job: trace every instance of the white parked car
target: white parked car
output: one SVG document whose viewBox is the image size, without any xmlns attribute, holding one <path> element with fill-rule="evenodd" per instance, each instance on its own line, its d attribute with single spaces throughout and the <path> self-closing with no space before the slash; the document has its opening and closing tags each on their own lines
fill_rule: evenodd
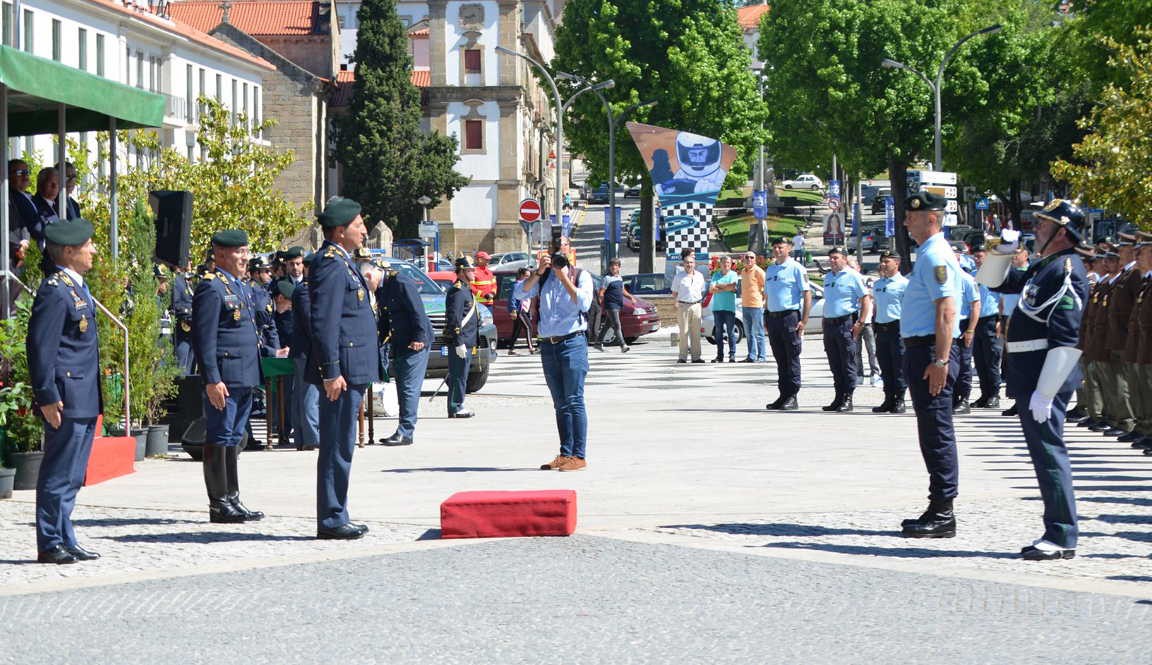
<svg viewBox="0 0 1152 665">
<path fill-rule="evenodd" d="M 796 179 L 788 179 L 783 182 L 783 189 L 799 189 L 822 190 L 824 187 L 823 182 L 817 176 L 808 174 L 798 176 Z"/>
</svg>

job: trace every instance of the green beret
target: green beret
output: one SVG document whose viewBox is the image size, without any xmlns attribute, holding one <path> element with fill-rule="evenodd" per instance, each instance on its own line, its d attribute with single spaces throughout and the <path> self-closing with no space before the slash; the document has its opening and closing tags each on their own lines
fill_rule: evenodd
<svg viewBox="0 0 1152 665">
<path fill-rule="evenodd" d="M 324 209 L 318 216 L 318 221 L 323 228 L 334 228 L 350 224 L 361 213 L 361 205 L 354 200 L 342 197 L 334 197 L 329 200 Z"/>
<path fill-rule="evenodd" d="M 248 235 L 245 231 L 238 229 L 220 230 L 212 236 L 211 241 L 214 246 L 223 247 L 238 247 L 247 246 L 249 243 Z"/>
<path fill-rule="evenodd" d="M 463 256 L 455 260 L 455 266 L 457 270 L 462 269 L 468 269 L 475 268 L 473 261 L 468 256 Z"/>
<path fill-rule="evenodd" d="M 79 246 L 84 244 L 92 237 L 94 230 L 93 225 L 88 221 L 81 218 L 75 218 L 70 220 L 56 222 L 45 225 L 44 230 L 44 235 L 47 241 L 53 244 L 63 246 Z"/>
<path fill-rule="evenodd" d="M 286 250 L 284 250 L 280 253 L 284 261 L 285 260 L 290 260 L 298 258 L 302 258 L 305 254 L 304 248 L 300 246 L 294 246 Z"/>
<path fill-rule="evenodd" d="M 261 256 L 257 256 L 250 259 L 247 267 L 248 271 L 259 271 L 271 268 Z"/>
<path fill-rule="evenodd" d="M 280 279 L 276 285 L 276 290 L 278 294 L 286 298 L 291 299 L 295 288 L 291 280 L 287 279 Z"/>
<path fill-rule="evenodd" d="M 928 191 L 923 191 L 911 194 L 905 199 L 905 209 L 908 211 L 942 211 L 946 209 L 947 201 L 944 197 Z"/>
</svg>

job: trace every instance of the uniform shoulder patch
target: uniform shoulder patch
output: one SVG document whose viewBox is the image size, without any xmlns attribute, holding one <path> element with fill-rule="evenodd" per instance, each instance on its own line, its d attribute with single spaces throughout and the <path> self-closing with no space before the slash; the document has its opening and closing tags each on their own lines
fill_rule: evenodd
<svg viewBox="0 0 1152 665">
<path fill-rule="evenodd" d="M 947 266 L 943 265 L 934 267 L 934 277 L 938 284 L 942 285 L 946 283 L 948 275 Z"/>
<path fill-rule="evenodd" d="M 1069 295 L 1064 295 L 1061 299 L 1057 306 L 1057 309 L 1062 310 L 1072 310 L 1076 309 L 1075 300 Z"/>
<path fill-rule="evenodd" d="M 216 279 L 216 277 L 215 273 L 206 273 L 200 277 L 202 279 L 210 281 Z"/>
</svg>

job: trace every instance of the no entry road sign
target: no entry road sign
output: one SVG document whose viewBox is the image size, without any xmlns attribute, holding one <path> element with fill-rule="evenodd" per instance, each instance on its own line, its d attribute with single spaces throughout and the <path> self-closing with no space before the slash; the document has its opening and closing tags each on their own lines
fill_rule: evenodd
<svg viewBox="0 0 1152 665">
<path fill-rule="evenodd" d="M 540 204 L 537 200 L 529 198 L 521 201 L 519 207 L 519 215 L 520 219 L 526 222 L 535 222 L 540 220 L 542 212 Z"/>
</svg>

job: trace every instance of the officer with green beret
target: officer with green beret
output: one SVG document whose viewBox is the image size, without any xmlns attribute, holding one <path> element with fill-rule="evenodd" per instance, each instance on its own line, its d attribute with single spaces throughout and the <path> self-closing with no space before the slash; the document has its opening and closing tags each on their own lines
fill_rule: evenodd
<svg viewBox="0 0 1152 665">
<path fill-rule="evenodd" d="M 367 283 L 353 261 L 353 253 L 364 245 L 367 234 L 359 203 L 347 198 L 333 197 L 318 217 L 325 239 L 312 261 L 307 280 L 309 293 L 311 352 L 307 368 L 307 380 L 321 389 L 319 409 L 320 448 L 317 466 L 317 537 L 321 539 L 358 539 L 368 532 L 367 526 L 350 522 L 347 497 L 352 457 L 356 446 L 358 414 L 364 395 L 373 382 L 380 380 L 380 351 L 377 334 L 377 321 L 372 309 Z"/>
<path fill-rule="evenodd" d="M 211 236 L 214 270 L 203 275 L 195 290 L 192 306 L 192 340 L 205 386 L 205 440 L 203 448 L 203 474 L 209 500 L 210 521 L 216 523 L 234 523 L 260 520 L 264 516 L 262 512 L 249 510 L 240 500 L 237 467 L 238 447 L 245 434 L 252 410 L 254 390 L 262 384 L 259 356 L 259 338 L 250 288 L 242 281 L 249 253 L 247 234 L 241 230 L 224 230 Z"/>
</svg>

